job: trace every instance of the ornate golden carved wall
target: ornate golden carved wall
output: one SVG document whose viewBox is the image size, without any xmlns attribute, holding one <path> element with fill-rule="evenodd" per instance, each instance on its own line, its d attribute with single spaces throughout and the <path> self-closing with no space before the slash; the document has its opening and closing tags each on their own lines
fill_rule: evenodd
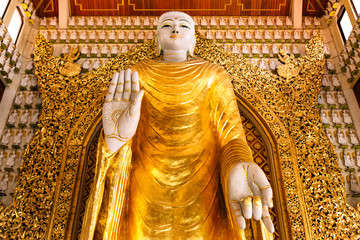
<svg viewBox="0 0 360 240">
<path fill-rule="evenodd" d="M 344 185 L 331 144 L 323 131 L 317 108 L 316 96 L 320 89 L 320 82 L 324 61 L 324 56 L 320 37 L 314 38 L 307 47 L 307 55 L 297 60 L 288 59 L 282 73 L 289 73 L 288 70 L 299 70 L 298 75 L 284 74 L 286 78 L 272 74 L 253 65 L 248 61 L 222 49 L 197 35 L 198 41 L 195 51 L 197 56 L 222 66 L 229 72 L 233 79 L 234 88 L 242 105 L 252 113 L 258 124 L 268 131 L 272 140 L 274 165 L 277 180 L 284 182 L 282 188 L 278 191 L 281 196 L 281 207 L 278 211 L 285 220 L 284 239 L 355 239 L 359 237 L 359 212 L 346 204 Z M 13 204 L 0 213 L 0 239 L 67 239 L 71 237 L 75 214 L 81 177 L 87 145 L 94 130 L 98 124 L 104 96 L 113 73 L 129 67 L 139 61 L 156 56 L 154 42 L 150 41 L 110 61 L 86 75 L 67 77 L 60 74 L 58 70 L 65 66 L 65 59 L 52 55 L 52 45 L 40 35 L 36 41 L 35 58 L 36 72 L 39 82 L 39 90 L 43 97 L 43 110 L 38 125 L 39 129 L 27 148 L 16 189 Z"/>
</svg>

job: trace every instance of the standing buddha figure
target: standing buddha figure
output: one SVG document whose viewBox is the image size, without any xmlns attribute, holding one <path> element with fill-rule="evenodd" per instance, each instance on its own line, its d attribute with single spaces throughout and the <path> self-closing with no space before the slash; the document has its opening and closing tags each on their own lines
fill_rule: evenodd
<svg viewBox="0 0 360 240">
<path fill-rule="evenodd" d="M 190 16 L 181 12 L 167 12 L 160 17 L 157 25 L 156 49 L 157 59 L 148 59 L 135 64 L 131 68 L 114 74 L 106 96 L 102 114 L 103 129 L 98 144 L 96 175 L 87 205 L 80 239 L 244 239 L 245 219 L 262 220 L 269 232 L 275 231 L 267 208 L 272 207 L 272 189 L 264 173 L 258 165 L 253 162 L 252 155 L 246 140 L 236 100 L 229 75 L 221 66 L 193 57 L 196 42 L 194 21 Z M 188 61 L 188 56 L 195 58 Z"/>
</svg>

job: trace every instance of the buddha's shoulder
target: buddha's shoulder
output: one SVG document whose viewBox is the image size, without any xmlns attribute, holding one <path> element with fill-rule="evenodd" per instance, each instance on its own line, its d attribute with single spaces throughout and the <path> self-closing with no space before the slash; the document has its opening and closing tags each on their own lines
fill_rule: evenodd
<svg viewBox="0 0 360 240">
<path fill-rule="evenodd" d="M 170 71 L 176 69 L 185 69 L 189 67 L 192 68 L 197 68 L 201 69 L 205 68 L 209 70 L 212 74 L 227 74 L 226 70 L 221 66 L 217 64 L 207 61 L 201 58 L 197 58 L 183 62 L 178 62 L 174 63 L 164 62 L 159 59 L 149 59 L 143 60 L 134 65 L 133 67 L 136 68 L 152 67 L 162 69 L 167 69 Z"/>
</svg>

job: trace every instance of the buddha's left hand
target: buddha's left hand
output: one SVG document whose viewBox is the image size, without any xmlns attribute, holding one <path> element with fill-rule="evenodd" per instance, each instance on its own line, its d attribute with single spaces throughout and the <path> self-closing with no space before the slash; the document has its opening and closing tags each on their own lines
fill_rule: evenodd
<svg viewBox="0 0 360 240">
<path fill-rule="evenodd" d="M 251 219 L 252 217 L 256 220 L 262 220 L 264 224 L 270 233 L 274 233 L 274 227 L 268 209 L 273 207 L 272 199 L 273 195 L 272 189 L 268 180 L 267 179 L 265 174 L 257 164 L 249 162 L 242 162 L 244 163 L 239 163 L 232 167 L 229 174 L 228 183 L 228 193 L 232 212 L 236 219 L 238 225 L 241 229 L 245 229 L 245 219 Z"/>
</svg>

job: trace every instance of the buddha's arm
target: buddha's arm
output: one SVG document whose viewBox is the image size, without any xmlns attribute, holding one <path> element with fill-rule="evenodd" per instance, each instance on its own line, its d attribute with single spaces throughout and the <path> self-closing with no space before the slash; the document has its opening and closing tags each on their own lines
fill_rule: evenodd
<svg viewBox="0 0 360 240">
<path fill-rule="evenodd" d="M 225 70 L 219 70 L 216 75 L 217 80 L 213 84 L 210 91 L 211 91 L 210 101 L 212 106 L 213 114 L 212 118 L 220 149 L 221 173 L 222 178 L 226 176 L 231 168 L 237 163 L 244 162 L 253 162 L 252 154 L 246 140 L 238 107 L 237 102 L 229 76 Z"/>
<path fill-rule="evenodd" d="M 245 218 L 253 218 L 257 220 L 262 218 L 269 231 L 273 233 L 273 227 L 267 210 L 261 207 L 273 207 L 269 200 L 272 196 L 272 191 L 269 183 L 261 168 L 253 162 L 252 154 L 246 140 L 235 95 L 233 91 L 233 87 L 229 78 L 228 74 L 224 71 L 219 70 L 216 75 L 218 80 L 214 82 L 213 86 L 211 99 L 213 110 L 213 121 L 220 149 L 220 178 L 224 194 L 224 197 L 230 222 L 235 230 L 237 225 L 244 230 L 245 226 Z M 262 204 L 261 198 L 264 199 Z"/>
<path fill-rule="evenodd" d="M 108 147 L 102 133 L 99 139 L 97 154 L 97 158 L 94 181 L 92 187 L 89 198 L 87 201 L 81 236 L 81 240 L 99 239 L 99 235 L 101 239 L 111 239 L 118 234 L 119 227 L 122 219 L 125 206 L 125 194 L 128 181 L 132 154 L 131 149 L 131 140 L 125 144 L 116 152 L 112 152 Z"/>
</svg>

